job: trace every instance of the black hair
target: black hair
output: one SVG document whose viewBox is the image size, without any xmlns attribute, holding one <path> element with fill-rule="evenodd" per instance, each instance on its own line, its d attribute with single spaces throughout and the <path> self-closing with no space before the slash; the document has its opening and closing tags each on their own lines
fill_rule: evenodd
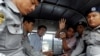
<svg viewBox="0 0 100 56">
<path fill-rule="evenodd" d="M 35 23 L 35 19 L 32 17 L 25 16 L 23 20 L 24 23 L 25 21 Z"/>
<path fill-rule="evenodd" d="M 76 32 L 75 29 L 75 27 L 74 26 L 69 26 L 68 25 L 67 30 L 70 28 L 71 28 L 75 31 L 73 32 Z"/>
<path fill-rule="evenodd" d="M 83 21 L 81 21 L 77 22 L 74 26 L 76 32 L 77 31 L 77 27 L 80 25 L 82 25 L 85 29 L 87 27 L 87 23 Z"/>
<path fill-rule="evenodd" d="M 44 25 L 40 25 L 39 27 L 38 25 L 38 30 L 42 29 L 40 28 L 45 28 L 47 31 L 47 27 Z"/>
</svg>

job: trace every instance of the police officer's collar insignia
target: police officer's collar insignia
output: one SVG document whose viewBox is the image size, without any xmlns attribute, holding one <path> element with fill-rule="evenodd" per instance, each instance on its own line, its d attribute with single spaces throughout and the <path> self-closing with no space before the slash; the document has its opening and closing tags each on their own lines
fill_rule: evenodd
<svg viewBox="0 0 100 56">
<path fill-rule="evenodd" d="M 0 24 L 1 24 L 5 21 L 4 17 L 5 18 L 3 14 L 4 13 L 0 13 Z"/>
</svg>

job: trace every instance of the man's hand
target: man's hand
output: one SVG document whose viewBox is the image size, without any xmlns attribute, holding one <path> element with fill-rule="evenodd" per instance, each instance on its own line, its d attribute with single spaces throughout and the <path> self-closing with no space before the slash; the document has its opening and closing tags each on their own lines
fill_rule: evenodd
<svg viewBox="0 0 100 56">
<path fill-rule="evenodd" d="M 67 19 L 61 18 L 61 20 L 59 22 L 59 29 L 61 30 L 65 28 L 66 20 Z"/>
<path fill-rule="evenodd" d="M 61 39 L 65 39 L 66 37 L 66 32 L 60 32 L 60 37 Z"/>
</svg>

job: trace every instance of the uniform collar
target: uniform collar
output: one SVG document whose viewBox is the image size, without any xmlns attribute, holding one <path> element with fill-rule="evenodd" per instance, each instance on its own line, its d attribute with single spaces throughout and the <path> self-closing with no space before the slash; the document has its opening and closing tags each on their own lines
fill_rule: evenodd
<svg viewBox="0 0 100 56">
<path fill-rule="evenodd" d="M 93 29 L 89 27 L 86 29 L 91 31 L 95 31 L 99 29 L 100 29 L 100 25 L 98 26 Z"/>
<path fill-rule="evenodd" d="M 100 29 L 100 25 L 95 28 L 93 29 L 95 30 Z"/>
<path fill-rule="evenodd" d="M 14 3 L 10 0 L 5 0 L 5 2 L 10 9 L 14 12 L 16 13 L 20 13 L 20 12 Z"/>
</svg>

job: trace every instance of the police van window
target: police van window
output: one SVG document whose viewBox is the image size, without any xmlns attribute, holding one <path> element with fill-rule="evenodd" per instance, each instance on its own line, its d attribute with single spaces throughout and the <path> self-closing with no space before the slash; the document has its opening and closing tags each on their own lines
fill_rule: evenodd
<svg viewBox="0 0 100 56">
<path fill-rule="evenodd" d="M 43 43 L 42 48 L 43 52 L 47 51 L 52 50 L 53 40 L 54 35 L 50 33 L 46 33 L 43 37 L 43 40 L 42 45 Z"/>
<path fill-rule="evenodd" d="M 54 53 L 54 55 L 58 55 L 62 53 L 62 41 L 60 39 L 56 38 L 55 37 L 55 32 L 52 32 L 48 31 L 43 37 L 43 44 L 42 49 L 43 47 L 43 53 L 45 51 L 52 50 Z"/>
</svg>

